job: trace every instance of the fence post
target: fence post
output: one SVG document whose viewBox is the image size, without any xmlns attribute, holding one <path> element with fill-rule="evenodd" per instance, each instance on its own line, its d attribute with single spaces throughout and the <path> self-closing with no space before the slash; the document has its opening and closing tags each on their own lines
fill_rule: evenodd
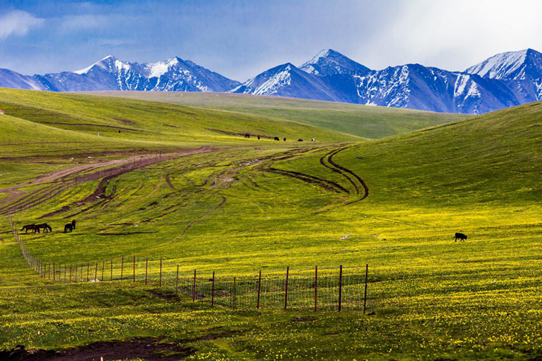
<svg viewBox="0 0 542 361">
<path fill-rule="evenodd" d="M 257 309 L 261 308 L 260 307 L 260 303 L 261 287 L 261 269 L 259 272 L 258 286 L 257 301 Z"/>
<path fill-rule="evenodd" d="M 284 309 L 287 310 L 288 296 L 288 291 L 289 273 L 289 266 L 288 266 L 286 272 L 285 292 Z"/>
<path fill-rule="evenodd" d="M 196 295 L 196 278 L 197 272 L 198 271 L 194 270 L 193 283 L 193 291 L 192 289 L 193 297 L 193 301 L 195 301 Z"/>
<path fill-rule="evenodd" d="M 315 295 L 314 293 L 315 301 L 315 307 L 314 311 L 317 312 L 318 306 L 318 266 L 315 266 Z"/>
<path fill-rule="evenodd" d="M 365 285 L 364 297 L 363 310 L 364 315 L 366 312 L 366 303 L 367 297 L 368 279 L 368 264 L 366 264 L 366 268 Z"/>
<path fill-rule="evenodd" d="M 51 279 L 51 265 L 52 264 L 48 263 L 48 279 Z"/>
<path fill-rule="evenodd" d="M 133 259 L 133 282 L 137 281 L 136 280 L 136 257 L 134 254 Z"/>
<path fill-rule="evenodd" d="M 66 264 L 65 266 L 64 264 L 64 282 L 66 282 L 67 268 Z"/>
<path fill-rule="evenodd" d="M 159 287 L 161 287 L 162 283 L 162 258 L 160 258 L 160 267 L 159 282 Z"/>
<path fill-rule="evenodd" d="M 214 300 L 215 284 L 215 272 L 213 271 L 212 279 L 212 283 L 211 298 L 211 306 L 214 307 Z"/>
<path fill-rule="evenodd" d="M 101 279 L 102 283 L 104 280 L 104 275 L 105 261 L 102 261 L 102 266 Z"/>
<path fill-rule="evenodd" d="M 99 279 L 97 279 L 98 263 L 96 261 L 95 268 L 95 275 L 94 280 L 95 282 Z"/>
<path fill-rule="evenodd" d="M 147 285 L 148 268 L 148 258 L 146 258 L 146 263 L 145 278 L 145 285 Z"/>
<path fill-rule="evenodd" d="M 75 269 L 75 275 L 74 279 L 75 283 L 77 283 L 78 267 L 76 264 Z"/>
<path fill-rule="evenodd" d="M 233 280 L 233 293 L 232 306 L 235 311 L 236 307 L 236 277 L 234 277 Z"/>
<path fill-rule="evenodd" d="M 178 294 L 178 288 L 179 272 L 179 265 L 177 265 L 176 279 L 175 288 L 175 292 L 177 296 Z"/>
<path fill-rule="evenodd" d="M 56 263 L 53 263 L 53 280 L 56 280 L 55 264 Z"/>
<path fill-rule="evenodd" d="M 72 266 L 70 266 L 69 277 L 69 283 L 71 283 L 72 277 Z"/>
<path fill-rule="evenodd" d="M 89 282 L 89 263 L 87 263 L 87 282 Z"/>
<path fill-rule="evenodd" d="M 343 272 L 342 265 L 340 265 L 339 282 L 339 293 L 338 308 L 338 312 L 341 312 L 342 306 L 342 276 Z"/>
<path fill-rule="evenodd" d="M 121 275 L 120 279 L 122 282 L 123 278 L 123 268 L 124 260 L 124 256 L 122 256 L 121 263 Z"/>
<path fill-rule="evenodd" d="M 113 259 L 111 259 L 110 272 L 110 281 L 112 281 L 113 273 Z"/>
</svg>

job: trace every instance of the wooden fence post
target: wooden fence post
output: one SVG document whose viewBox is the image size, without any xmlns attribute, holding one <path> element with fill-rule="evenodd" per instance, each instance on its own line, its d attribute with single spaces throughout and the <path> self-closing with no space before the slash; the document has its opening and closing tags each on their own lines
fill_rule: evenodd
<svg viewBox="0 0 542 361">
<path fill-rule="evenodd" d="M 104 280 L 104 275 L 105 261 L 102 261 L 102 266 L 101 279 L 102 283 Z"/>
<path fill-rule="evenodd" d="M 339 291 L 338 308 L 338 312 L 341 312 L 342 306 L 342 276 L 343 272 L 342 265 L 340 265 L 339 282 Z"/>
<path fill-rule="evenodd" d="M 69 283 L 71 283 L 72 277 L 72 266 L 70 266 L 69 275 Z"/>
<path fill-rule="evenodd" d="M 67 271 L 67 267 L 65 264 L 64 266 L 64 282 L 66 282 Z"/>
<path fill-rule="evenodd" d="M 177 265 L 176 279 L 175 288 L 175 292 L 178 296 L 178 289 L 179 273 L 179 265 Z"/>
<path fill-rule="evenodd" d="M 75 275 L 74 280 L 76 284 L 77 282 L 78 271 L 78 267 L 76 264 L 75 269 Z"/>
<path fill-rule="evenodd" d="M 97 275 L 98 269 L 98 264 L 96 261 L 95 266 L 95 275 L 94 280 L 95 282 L 98 281 Z"/>
<path fill-rule="evenodd" d="M 124 256 L 122 256 L 121 263 L 121 275 L 120 279 L 122 282 L 123 278 L 123 268 L 124 260 Z"/>
<path fill-rule="evenodd" d="M 197 272 L 198 271 L 194 270 L 193 283 L 193 288 L 192 292 L 193 296 L 193 301 L 195 301 L 196 297 L 196 279 L 197 275 L 196 277 Z"/>
<path fill-rule="evenodd" d="M 213 308 L 214 306 L 214 301 L 215 285 L 215 272 L 213 271 L 212 279 L 212 283 L 211 298 L 211 304 Z"/>
<path fill-rule="evenodd" d="M 260 307 L 260 303 L 261 287 L 261 269 L 259 272 L 258 286 L 257 297 L 257 309 L 261 308 Z"/>
<path fill-rule="evenodd" d="M 87 282 L 89 282 L 89 263 L 87 263 Z"/>
<path fill-rule="evenodd" d="M 317 312 L 318 306 L 318 266 L 315 266 L 315 295 L 314 293 L 315 301 L 315 307 L 314 311 Z"/>
<path fill-rule="evenodd" d="M 110 281 L 114 280 L 113 279 L 113 259 L 111 259 L 110 270 Z"/>
<path fill-rule="evenodd" d="M 233 293 L 232 306 L 235 311 L 236 307 L 236 277 L 234 277 L 233 280 Z"/>
<path fill-rule="evenodd" d="M 147 285 L 148 269 L 148 258 L 146 258 L 146 263 L 145 278 L 145 285 Z"/>
<path fill-rule="evenodd" d="M 284 305 L 284 309 L 287 310 L 288 298 L 288 292 L 289 274 L 289 267 L 288 265 L 286 272 L 285 290 L 285 296 Z"/>
<path fill-rule="evenodd" d="M 162 258 L 160 258 L 160 267 L 159 282 L 159 287 L 161 287 L 162 283 Z"/>
<path fill-rule="evenodd" d="M 133 259 L 133 282 L 137 281 L 136 280 L 136 257 L 134 254 Z"/>
<path fill-rule="evenodd" d="M 53 280 L 56 280 L 55 264 L 56 263 L 53 263 Z"/>
<path fill-rule="evenodd" d="M 363 310 L 364 315 L 366 312 L 366 305 L 367 297 L 368 279 L 368 264 L 366 264 L 366 268 L 365 285 L 364 297 Z"/>
</svg>

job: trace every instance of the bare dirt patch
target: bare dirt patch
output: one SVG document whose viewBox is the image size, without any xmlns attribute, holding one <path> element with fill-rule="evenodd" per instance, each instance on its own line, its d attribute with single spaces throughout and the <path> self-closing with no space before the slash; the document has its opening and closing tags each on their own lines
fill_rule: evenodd
<svg viewBox="0 0 542 361">
<path fill-rule="evenodd" d="M 145 339 L 137 339 L 126 341 L 96 342 L 82 347 L 60 351 L 38 350 L 26 350 L 22 345 L 10 351 L 0 351 L 0 359 L 8 361 L 21 361 L 25 360 L 38 361 L 53 361 L 57 360 L 86 361 L 100 360 L 101 356 L 105 360 L 116 360 L 135 359 L 139 358 L 153 361 L 157 360 L 166 361 L 183 359 L 195 353 L 195 349 L 173 343 L 168 343 L 158 339 L 147 338 Z"/>
</svg>

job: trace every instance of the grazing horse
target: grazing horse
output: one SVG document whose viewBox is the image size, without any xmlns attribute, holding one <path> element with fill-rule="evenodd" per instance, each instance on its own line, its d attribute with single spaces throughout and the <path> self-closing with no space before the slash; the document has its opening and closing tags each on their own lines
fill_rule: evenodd
<svg viewBox="0 0 542 361">
<path fill-rule="evenodd" d="M 52 232 L 52 228 L 46 223 L 41 224 L 35 225 L 38 234 L 39 232 L 40 234 L 40 229 L 43 229 L 44 231 L 44 233 L 51 232 Z"/>
<path fill-rule="evenodd" d="M 23 226 L 23 228 L 19 231 L 22 232 L 24 230 L 26 234 L 28 231 L 29 230 L 33 230 L 35 234 L 37 230 L 39 233 L 39 229 L 36 226 L 35 224 L 30 224 L 32 225 L 27 225 Z"/>
<path fill-rule="evenodd" d="M 456 243 L 458 239 L 462 241 L 468 240 L 467 239 L 467 235 L 466 235 L 462 233 L 455 233 L 455 235 L 454 239 Z"/>
<path fill-rule="evenodd" d="M 64 233 L 73 232 L 73 224 L 71 223 L 69 223 L 65 225 L 64 229 Z"/>
</svg>

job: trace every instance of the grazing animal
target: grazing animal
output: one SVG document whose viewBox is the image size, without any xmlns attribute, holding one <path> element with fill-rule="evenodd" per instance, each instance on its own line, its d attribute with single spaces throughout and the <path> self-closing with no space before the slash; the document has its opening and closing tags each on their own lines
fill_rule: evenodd
<svg viewBox="0 0 542 361">
<path fill-rule="evenodd" d="M 300 138 L 299 140 L 298 138 L 298 142 L 302 142 L 304 140 Z"/>
<path fill-rule="evenodd" d="M 260 135 L 259 136 L 258 134 L 257 139 L 260 140 Z"/>
<path fill-rule="evenodd" d="M 312 138 L 311 141 L 314 142 L 315 140 L 315 138 Z"/>
<path fill-rule="evenodd" d="M 71 222 L 72 226 L 72 229 L 75 229 L 76 227 L 76 221 L 74 218 Z"/>
<path fill-rule="evenodd" d="M 32 225 L 27 225 L 23 226 L 23 227 L 20 231 L 22 232 L 24 229 L 25 233 L 27 233 L 29 229 L 30 230 L 34 231 L 35 234 L 37 230 L 39 233 L 39 229 L 37 229 L 35 224 L 30 224 Z"/>
<path fill-rule="evenodd" d="M 39 224 L 35 226 L 37 230 L 37 233 L 40 233 L 40 229 L 43 229 L 44 233 L 51 232 L 52 232 L 52 228 L 46 223 L 42 223 L 44 224 Z"/>
<path fill-rule="evenodd" d="M 246 138 L 250 138 L 250 133 L 249 135 L 248 133 L 243 136 Z"/>
<path fill-rule="evenodd" d="M 73 232 L 73 227 L 72 223 L 69 223 L 65 225 L 64 229 L 64 233 Z"/>
<path fill-rule="evenodd" d="M 285 141 L 287 140 L 286 137 L 282 140 Z"/>
<path fill-rule="evenodd" d="M 276 141 L 280 141 L 281 140 L 277 137 L 274 137 L 275 142 Z"/>
<path fill-rule="evenodd" d="M 462 233 L 455 233 L 455 235 L 454 239 L 456 243 L 458 239 L 462 241 L 468 240 L 467 239 L 467 235 L 466 235 Z"/>
</svg>

